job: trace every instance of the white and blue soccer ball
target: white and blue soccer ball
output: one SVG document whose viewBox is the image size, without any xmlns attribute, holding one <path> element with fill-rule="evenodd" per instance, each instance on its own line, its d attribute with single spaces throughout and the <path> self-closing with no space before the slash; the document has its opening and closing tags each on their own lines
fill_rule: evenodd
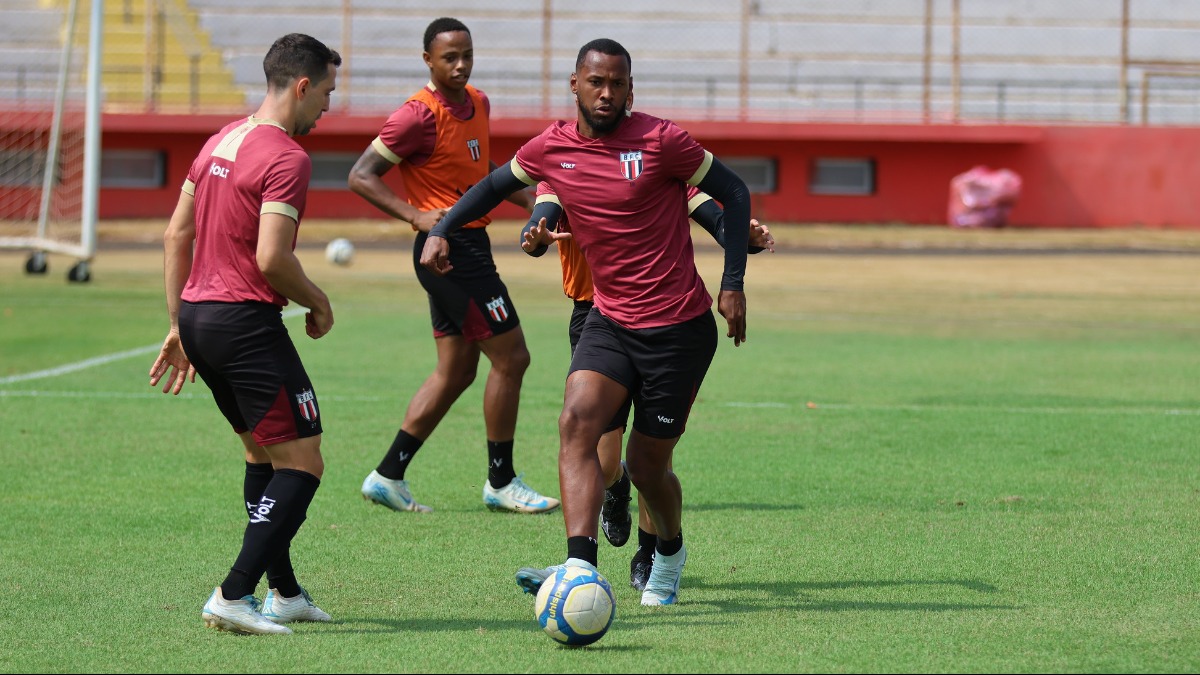
<svg viewBox="0 0 1200 675">
<path fill-rule="evenodd" d="M 353 244 L 347 238 L 336 238 L 329 242 L 325 250 L 326 259 L 330 262 L 335 264 L 344 266 L 350 264 L 353 258 L 355 251 Z"/>
<path fill-rule="evenodd" d="M 535 602 L 535 618 L 546 633 L 556 641 L 567 646 L 578 647 L 596 642 L 607 632 L 615 615 L 615 598 L 610 584 L 599 572 L 582 567 L 564 566 L 556 569 L 555 573 L 542 583 Z"/>
</svg>

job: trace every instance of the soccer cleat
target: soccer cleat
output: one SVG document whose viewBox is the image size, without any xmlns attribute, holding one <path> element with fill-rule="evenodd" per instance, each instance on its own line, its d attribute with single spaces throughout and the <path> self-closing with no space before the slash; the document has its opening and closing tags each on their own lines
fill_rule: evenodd
<svg viewBox="0 0 1200 675">
<path fill-rule="evenodd" d="M 522 474 L 512 479 L 508 485 L 499 489 L 492 488 L 490 481 L 485 481 L 483 489 L 483 502 L 490 510 L 504 510 L 522 513 L 541 513 L 551 511 L 557 508 L 560 503 L 558 499 L 541 495 L 522 482 Z"/>
<path fill-rule="evenodd" d="M 326 622 L 331 621 L 331 616 L 316 606 L 308 592 L 301 588 L 301 594 L 292 598 L 286 598 L 282 596 L 274 589 L 270 589 L 263 602 L 262 615 L 274 622 L 280 624 L 295 622 Z"/>
<path fill-rule="evenodd" d="M 226 600 L 219 585 L 202 608 L 202 616 L 206 627 L 244 634 L 292 634 L 291 629 L 273 622 L 258 612 L 258 600 L 249 594 L 238 600 Z"/>
<path fill-rule="evenodd" d="M 631 560 L 630 567 L 630 583 L 633 588 L 639 591 L 644 591 L 651 572 L 653 560 L 653 549 L 645 549 L 639 548 Z"/>
<path fill-rule="evenodd" d="M 363 498 L 396 511 L 405 511 L 426 513 L 431 512 L 432 508 L 416 502 L 409 491 L 407 481 L 402 479 L 387 479 L 374 470 L 364 480 L 361 490 Z"/>
<path fill-rule="evenodd" d="M 678 602 L 678 591 L 683 569 L 687 555 L 685 546 L 672 556 L 663 556 L 656 551 L 651 571 L 642 594 L 641 604 L 645 606 L 673 605 Z"/>
<path fill-rule="evenodd" d="M 595 566 L 581 559 L 569 557 L 565 563 L 544 568 L 533 568 L 527 567 L 519 569 L 515 576 L 517 584 L 525 593 L 536 595 L 544 581 L 554 575 L 557 570 L 569 566 L 582 567 L 597 572 Z"/>
<path fill-rule="evenodd" d="M 620 480 L 611 488 L 605 490 L 605 495 L 600 517 L 600 526 L 605 537 L 612 546 L 621 547 L 627 542 L 632 528 L 632 521 L 629 509 L 631 499 L 629 489 L 629 478 L 622 462 L 623 473 Z"/>
</svg>

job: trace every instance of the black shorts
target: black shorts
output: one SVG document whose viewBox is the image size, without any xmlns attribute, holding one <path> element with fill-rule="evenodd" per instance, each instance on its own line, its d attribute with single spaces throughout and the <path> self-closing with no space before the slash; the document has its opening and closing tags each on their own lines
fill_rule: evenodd
<svg viewBox="0 0 1200 675">
<path fill-rule="evenodd" d="M 319 435 L 322 431 L 315 391 L 284 325 L 279 307 L 264 303 L 182 302 L 179 323 L 181 342 L 186 354 L 199 375 L 210 389 L 220 410 L 238 434 L 250 430 L 255 442 L 262 446 Z"/>
<path fill-rule="evenodd" d="M 594 305 L 592 301 L 573 300 L 574 304 L 569 325 L 569 336 L 572 356 L 573 357 L 582 332 L 584 324 Z M 606 433 L 617 429 L 624 429 L 627 425 L 633 399 L 632 392 L 625 401 L 605 430 Z"/>
<path fill-rule="evenodd" d="M 443 276 L 435 275 L 420 264 L 420 256 L 428 235 L 423 232 L 417 234 L 414 244 L 413 261 L 417 277 L 428 296 L 434 336 L 459 335 L 472 342 L 481 341 L 517 328 L 519 321 L 515 308 L 504 284 L 499 277 L 492 256 L 489 236 L 484 228 L 458 229 L 447 238 L 450 246 L 449 260 L 454 270 Z"/>
<path fill-rule="evenodd" d="M 574 304 L 569 326 L 569 335 L 571 351 L 572 356 L 573 356 L 583 330 L 584 324 L 594 305 L 593 301 L 587 301 L 573 300 Z"/>
<path fill-rule="evenodd" d="M 716 322 L 709 311 L 683 323 L 669 326 L 634 330 L 621 327 L 594 308 L 588 316 L 572 359 L 570 372 L 585 370 L 597 372 L 623 385 L 630 393 L 634 407 L 634 429 L 648 436 L 662 439 L 675 438 L 683 434 L 690 410 L 715 353 L 717 344 Z"/>
</svg>

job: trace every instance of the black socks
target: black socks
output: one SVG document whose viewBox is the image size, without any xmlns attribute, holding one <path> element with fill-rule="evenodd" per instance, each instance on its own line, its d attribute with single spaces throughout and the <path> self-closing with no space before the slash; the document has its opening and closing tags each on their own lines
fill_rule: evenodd
<svg viewBox="0 0 1200 675">
<path fill-rule="evenodd" d="M 598 559 L 598 544 L 597 540 L 589 537 L 581 536 L 575 536 L 567 538 L 567 554 L 568 558 L 575 558 L 586 561 L 596 567 Z"/>
<path fill-rule="evenodd" d="M 422 440 L 418 439 L 401 429 L 397 434 L 387 453 L 375 471 L 383 477 L 394 480 L 403 480 L 407 468 L 413 457 L 423 444 Z"/>
<path fill-rule="evenodd" d="M 492 489 L 499 489 L 508 485 L 516 476 L 512 460 L 513 440 L 499 442 L 488 440 L 488 456 L 489 460 L 488 479 Z"/>
<path fill-rule="evenodd" d="M 268 566 L 266 572 L 269 588 L 274 588 L 284 597 L 290 598 L 299 595 L 301 591 L 290 560 L 290 543 Z M 244 484 L 244 497 L 248 516 L 256 509 L 266 488 L 274 474 L 274 469 L 270 463 L 258 464 L 247 462 Z"/>
<path fill-rule="evenodd" d="M 249 511 L 250 518 L 245 531 L 242 549 L 229 574 L 222 584 L 222 595 L 228 600 L 237 600 L 247 595 L 252 595 L 259 581 L 269 566 L 289 547 L 292 539 L 306 518 L 307 509 L 321 481 L 313 475 L 293 469 L 281 469 L 274 472 L 257 505 Z M 281 588 L 277 588 L 286 597 L 291 597 Z"/>
</svg>

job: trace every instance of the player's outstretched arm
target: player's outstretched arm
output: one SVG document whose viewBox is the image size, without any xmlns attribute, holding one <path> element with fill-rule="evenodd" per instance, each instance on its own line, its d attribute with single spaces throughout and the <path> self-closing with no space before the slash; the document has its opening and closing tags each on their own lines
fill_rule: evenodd
<svg viewBox="0 0 1200 675">
<path fill-rule="evenodd" d="M 310 310 L 306 315 L 306 333 L 313 339 L 320 338 L 331 330 L 334 320 L 329 300 L 325 293 L 308 278 L 292 249 L 297 223 L 288 216 L 277 213 L 264 213 L 260 218 L 258 243 L 256 251 L 256 259 L 259 268 L 270 285 L 283 296 Z"/>
<path fill-rule="evenodd" d="M 527 185 L 514 174 L 510 164 L 499 167 L 469 189 L 430 232 L 422 251 L 420 260 L 421 264 L 435 274 L 444 275 L 453 269 L 449 261 L 449 244 L 447 237 L 451 233 L 487 214 L 507 196 Z"/>
</svg>

